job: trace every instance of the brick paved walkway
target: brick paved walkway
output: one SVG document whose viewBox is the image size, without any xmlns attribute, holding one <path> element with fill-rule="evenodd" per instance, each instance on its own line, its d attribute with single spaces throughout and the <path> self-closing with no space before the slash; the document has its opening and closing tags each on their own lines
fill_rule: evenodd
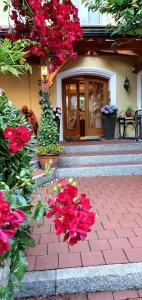
<svg viewBox="0 0 142 300">
<path fill-rule="evenodd" d="M 61 296 L 43 297 L 23 299 L 21 300 L 129 300 L 127 299 L 132 300 L 142 299 L 142 290 L 130 290 L 126 291 L 122 291 L 112 292 L 104 292 L 90 293 L 86 295 L 67 295 Z"/>
<path fill-rule="evenodd" d="M 79 190 L 86 193 L 93 201 L 94 208 L 97 213 L 96 222 L 91 231 L 84 242 L 81 242 L 74 246 L 70 246 L 66 243 L 62 242 L 62 237 L 57 237 L 55 233 L 53 222 L 50 220 L 45 220 L 45 224 L 40 227 L 35 226 L 33 230 L 33 237 L 36 239 L 37 245 L 36 247 L 27 251 L 29 264 L 28 271 L 39 270 L 47 270 L 60 268 L 86 266 L 91 266 L 109 264 L 133 262 L 138 262 L 142 261 L 142 179 L 142 175 L 136 176 L 121 176 L 86 178 L 78 178 Z M 47 195 L 49 195 L 51 190 L 51 186 L 47 186 L 40 190 L 43 199 L 46 200 Z M 89 300 L 98 299 L 90 296 Z M 104 298 L 107 299 L 114 299 L 112 298 Z"/>
</svg>

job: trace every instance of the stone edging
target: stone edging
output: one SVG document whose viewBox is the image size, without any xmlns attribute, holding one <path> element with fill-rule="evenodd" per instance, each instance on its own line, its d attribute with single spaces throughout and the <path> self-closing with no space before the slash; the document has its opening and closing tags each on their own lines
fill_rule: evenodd
<svg viewBox="0 0 142 300">
<path fill-rule="evenodd" d="M 138 289 L 142 289 L 142 263 L 130 263 L 128 264 L 119 264 L 90 267 L 69 268 L 47 271 L 40 271 L 30 272 L 26 273 L 25 277 L 23 282 L 25 287 L 24 291 L 20 292 L 15 292 L 16 297 L 25 297 L 38 296 L 49 295 L 62 294 L 83 293 L 101 291 L 114 291 L 119 290 Z"/>
</svg>

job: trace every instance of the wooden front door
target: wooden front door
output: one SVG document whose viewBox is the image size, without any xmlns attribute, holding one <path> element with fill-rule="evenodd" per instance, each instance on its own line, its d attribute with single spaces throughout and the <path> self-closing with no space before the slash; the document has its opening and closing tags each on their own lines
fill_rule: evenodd
<svg viewBox="0 0 142 300">
<path fill-rule="evenodd" d="M 82 136 L 102 136 L 103 134 L 101 114 L 100 108 L 108 103 L 108 82 L 106 79 L 102 79 L 94 77 L 87 76 L 77 77 L 63 80 L 63 103 L 64 125 L 64 138 L 79 138 Z"/>
</svg>

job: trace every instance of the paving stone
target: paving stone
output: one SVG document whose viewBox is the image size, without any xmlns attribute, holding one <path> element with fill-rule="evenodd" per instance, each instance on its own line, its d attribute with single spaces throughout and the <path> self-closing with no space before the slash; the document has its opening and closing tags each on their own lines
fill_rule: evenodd
<svg viewBox="0 0 142 300">
<path fill-rule="evenodd" d="M 59 254 L 59 268 L 63 268 L 76 267 L 82 266 L 81 257 L 80 258 L 80 253 L 67 253 L 65 254 Z"/>
<path fill-rule="evenodd" d="M 83 266 L 89 266 L 100 265 L 104 265 L 105 263 L 104 258 L 101 251 L 94 251 L 90 252 L 82 252 L 81 254 Z"/>
<path fill-rule="evenodd" d="M 60 242 L 56 243 L 49 243 L 48 246 L 48 254 L 60 253 L 64 253 L 69 252 L 69 248 L 67 243 L 63 242 Z"/>
<path fill-rule="evenodd" d="M 113 300 L 114 299 L 112 293 L 110 292 L 100 292 L 96 293 L 89 293 L 88 296 L 88 300 Z"/>
<path fill-rule="evenodd" d="M 85 252 L 83 251 L 87 252 L 91 250 L 90 249 L 88 241 L 80 241 L 82 242 L 78 242 L 78 244 L 71 246 L 69 246 L 69 251 L 72 252 Z"/>
<path fill-rule="evenodd" d="M 53 269 L 53 270 L 58 268 L 58 255 L 56 254 L 48 254 L 50 255 L 38 256 L 37 255 L 36 262 L 35 270 L 49 270 Z"/>
<path fill-rule="evenodd" d="M 127 238 L 119 238 L 115 239 L 110 239 L 108 240 L 112 249 L 123 249 L 132 248 L 132 247 Z"/>
<path fill-rule="evenodd" d="M 138 262 L 142 261 L 142 248 L 133 248 L 131 249 L 125 249 L 125 252 L 127 257 L 130 263 L 131 262 Z"/>
<path fill-rule="evenodd" d="M 108 241 L 109 240 L 90 240 L 89 242 L 91 250 L 92 251 L 93 251 L 96 250 L 94 251 L 101 250 L 110 249 L 110 245 Z"/>
<path fill-rule="evenodd" d="M 125 300 L 123 299 L 127 300 L 125 299 L 137 298 L 139 297 L 138 292 L 135 290 L 129 290 L 127 291 L 121 291 L 113 292 L 114 298 L 116 300 Z"/>
<path fill-rule="evenodd" d="M 119 263 L 117 264 L 122 263 L 127 263 L 128 261 L 126 256 L 123 251 L 124 250 L 103 250 L 103 254 L 106 262 L 106 264 L 112 264 Z"/>
<path fill-rule="evenodd" d="M 103 239 L 116 238 L 117 237 L 115 232 L 112 230 L 104 230 L 102 231 L 97 231 L 97 232 L 99 239 Z"/>
</svg>

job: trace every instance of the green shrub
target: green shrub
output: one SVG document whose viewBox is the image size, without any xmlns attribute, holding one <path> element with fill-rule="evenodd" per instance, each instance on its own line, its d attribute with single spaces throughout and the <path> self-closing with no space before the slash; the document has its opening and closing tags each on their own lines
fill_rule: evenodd
<svg viewBox="0 0 142 300">
<path fill-rule="evenodd" d="M 44 92 L 43 94 L 43 91 L 40 95 L 40 102 L 42 110 L 40 125 L 39 130 L 38 138 L 38 142 L 39 146 L 46 146 L 52 144 L 57 144 L 58 134 L 58 130 L 54 115 L 49 103 L 48 94 Z"/>
<path fill-rule="evenodd" d="M 61 153 L 64 153 L 64 147 L 60 145 L 56 144 L 57 145 L 53 145 L 43 146 L 39 147 L 38 151 L 38 155 L 45 155 L 49 154 L 58 155 Z"/>
</svg>

